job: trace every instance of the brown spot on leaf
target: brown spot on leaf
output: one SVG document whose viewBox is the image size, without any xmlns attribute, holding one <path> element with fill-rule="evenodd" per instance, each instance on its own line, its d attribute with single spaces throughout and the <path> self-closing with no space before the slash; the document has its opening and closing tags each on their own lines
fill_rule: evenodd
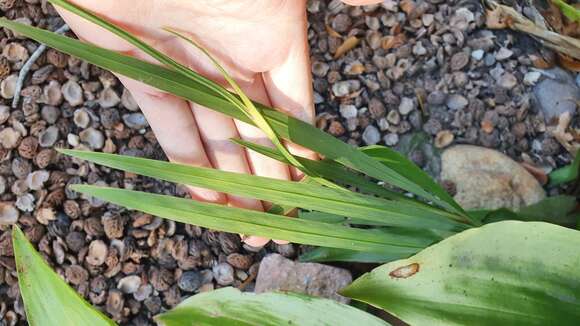
<svg viewBox="0 0 580 326">
<path fill-rule="evenodd" d="M 389 273 L 389 276 L 393 278 L 407 278 L 412 276 L 417 273 L 420 269 L 420 265 L 418 263 L 414 263 L 412 264 L 400 267 L 396 269 Z"/>
</svg>

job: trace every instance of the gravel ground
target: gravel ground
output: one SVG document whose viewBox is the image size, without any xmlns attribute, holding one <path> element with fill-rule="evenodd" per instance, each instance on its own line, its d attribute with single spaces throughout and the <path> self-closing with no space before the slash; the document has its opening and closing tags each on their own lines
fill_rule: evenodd
<svg viewBox="0 0 580 326">
<path fill-rule="evenodd" d="M 15 36 L 7 31 L 0 31 L 0 180 L 0 224 L 18 223 L 60 274 L 92 303 L 123 324 L 147 325 L 152 323 L 151 316 L 180 302 L 186 296 L 224 286 L 252 289 L 259 261 L 268 252 L 277 252 L 294 259 L 299 248 L 292 245 L 272 245 L 257 251 L 241 244 L 238 236 L 175 223 L 140 213 L 126 211 L 96 200 L 84 198 L 66 189 L 67 184 L 86 183 L 123 187 L 183 196 L 185 191 L 173 185 L 96 166 L 57 155 L 53 147 L 78 147 L 149 158 L 164 159 L 158 143 L 131 97 L 112 74 L 49 49 L 37 60 L 24 84 L 18 109 L 10 109 L 19 70 L 39 44 Z M 535 85 L 545 76 L 534 69 L 549 67 L 554 55 L 540 48 L 528 37 L 507 32 L 487 30 L 479 1 L 384 1 L 382 6 L 348 7 L 337 1 L 310 0 L 309 5 L 310 41 L 318 127 L 355 146 L 378 144 L 400 148 L 418 164 L 437 176 L 439 151 L 453 144 L 474 144 L 497 149 L 517 160 L 532 163 L 547 171 L 570 162 L 571 156 L 549 132 L 550 112 L 542 109 L 533 95 Z M 0 314 L 3 324 L 11 325 L 23 320 L 23 309 L 16 281 L 8 226 L 0 226 Z M 0 0 L 0 15 L 54 30 L 62 24 L 52 8 L 43 1 Z M 578 76 L 571 75 L 567 83 L 574 87 Z M 432 145 L 419 147 L 410 145 L 418 141 Z M 578 119 L 573 116 L 571 125 L 578 129 Z"/>
</svg>

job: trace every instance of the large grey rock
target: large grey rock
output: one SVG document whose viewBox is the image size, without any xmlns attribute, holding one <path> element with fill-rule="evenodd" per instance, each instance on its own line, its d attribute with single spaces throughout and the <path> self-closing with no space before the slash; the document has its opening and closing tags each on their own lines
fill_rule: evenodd
<svg viewBox="0 0 580 326">
<path fill-rule="evenodd" d="M 573 117 L 577 109 L 577 104 L 580 100 L 580 87 L 576 84 L 574 79 L 569 73 L 558 68 L 555 68 L 547 72 L 554 77 L 543 80 L 534 87 L 534 93 L 540 110 L 542 111 L 547 122 L 555 122 L 562 113 L 569 112 Z"/>
<path fill-rule="evenodd" d="M 285 258 L 278 254 L 270 254 L 263 259 L 260 265 L 255 288 L 255 292 L 259 293 L 277 291 L 286 291 L 333 299 L 344 303 L 348 303 L 348 299 L 337 294 L 337 291 L 352 283 L 352 277 L 349 271 L 339 268 L 316 263 L 299 263 Z"/>
<path fill-rule="evenodd" d="M 504 207 L 515 209 L 536 203 L 546 197 L 545 193 L 536 179 L 519 164 L 500 152 L 485 148 L 467 145 L 460 145 L 449 148 L 442 153 L 442 164 L 441 179 L 453 182 L 456 187 L 455 200 L 466 209 L 495 209 Z"/>
</svg>

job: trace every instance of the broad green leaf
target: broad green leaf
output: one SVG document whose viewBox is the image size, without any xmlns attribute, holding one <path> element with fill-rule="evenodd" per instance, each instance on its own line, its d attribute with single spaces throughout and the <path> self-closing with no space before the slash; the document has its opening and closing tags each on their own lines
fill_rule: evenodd
<svg viewBox="0 0 580 326">
<path fill-rule="evenodd" d="M 425 246 L 424 240 L 405 235 L 387 234 L 373 230 L 358 229 L 310 221 L 214 204 L 197 202 L 193 200 L 120 189 L 80 185 L 75 185 L 71 189 L 125 207 L 179 222 L 196 225 L 221 231 L 246 234 L 284 240 L 302 244 L 319 245 L 356 250 L 379 252 L 398 250 L 403 253 L 411 253 L 416 252 Z"/>
<path fill-rule="evenodd" d="M 94 308 L 65 283 L 63 279 L 55 273 L 28 241 L 23 233 L 18 227 L 14 226 L 12 232 L 12 238 L 20 291 L 24 304 L 28 322 L 31 326 L 66 326 L 89 325 L 116 325 L 113 321 Z"/>
<path fill-rule="evenodd" d="M 550 186 L 555 186 L 570 182 L 577 180 L 580 174 L 580 151 L 578 151 L 572 163 L 571 164 L 561 168 L 554 171 L 549 174 Z"/>
<path fill-rule="evenodd" d="M 261 294 L 243 293 L 233 288 L 224 288 L 210 292 L 199 294 L 187 299 L 173 309 L 154 318 L 163 326 L 197 325 L 206 326 L 248 326 L 313 325 L 351 326 L 356 324 L 368 326 L 389 325 L 386 322 L 370 314 L 353 307 L 332 300 L 289 293 L 267 293 Z"/>
<path fill-rule="evenodd" d="M 431 208 L 411 203 L 390 201 L 383 199 L 341 190 L 333 189 L 314 184 L 308 184 L 222 171 L 213 169 L 196 167 L 154 160 L 87 151 L 61 150 L 63 153 L 103 165 L 163 180 L 185 184 L 267 201 L 279 204 L 321 211 L 334 214 L 347 216 L 385 225 L 393 225 L 424 228 L 456 229 L 465 226 L 445 218 L 447 213 L 441 210 L 435 211 Z"/>
<path fill-rule="evenodd" d="M 504 221 L 465 231 L 428 248 L 411 258 L 388 263 L 364 275 L 340 293 L 383 309 L 412 325 L 577 325 L 580 318 L 580 241 L 580 232 L 551 224 L 539 222 Z"/>
<path fill-rule="evenodd" d="M 195 79 L 176 71 L 149 63 L 75 40 L 23 24 L 0 18 L 0 26 L 5 27 L 61 51 L 80 58 L 100 67 L 136 80 L 217 111 L 244 122 L 253 123 L 250 119 L 234 105 L 227 100 L 224 96 L 212 88 L 212 82 L 197 74 Z M 257 103 L 253 103 L 263 111 L 264 116 L 275 132 L 281 137 L 317 152 L 348 167 L 366 174 L 371 177 L 384 181 L 429 200 L 440 206 L 455 212 L 458 210 L 448 203 L 387 166 L 382 164 L 347 144 L 298 119 L 292 118 Z M 103 21 L 99 17 L 93 16 L 96 21 Z"/>
</svg>

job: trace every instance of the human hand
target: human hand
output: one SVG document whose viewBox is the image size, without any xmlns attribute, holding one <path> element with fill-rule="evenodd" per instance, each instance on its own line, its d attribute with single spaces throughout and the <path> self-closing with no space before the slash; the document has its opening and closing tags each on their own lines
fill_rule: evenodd
<svg viewBox="0 0 580 326">
<path fill-rule="evenodd" d="M 306 0 L 200 0 L 192 1 L 170 0 L 75 0 L 74 2 L 116 23 L 174 59 L 203 75 L 225 85 L 225 81 L 206 56 L 194 47 L 162 30 L 167 27 L 184 33 L 209 50 L 236 80 L 249 97 L 268 106 L 279 108 L 288 114 L 311 123 L 314 119 L 314 114 L 307 37 Z M 283 164 L 233 144 L 230 138 L 238 138 L 268 146 L 273 146 L 266 136 L 256 127 L 155 89 L 134 80 L 119 76 L 141 108 L 169 159 L 174 162 L 288 180 L 299 178 L 298 173 Z M 80 39 L 145 60 L 154 60 L 115 35 L 66 11 L 58 10 Z M 193 199 L 264 211 L 264 204 L 257 200 L 219 193 L 207 189 L 190 188 Z M 289 150 L 295 154 L 315 159 L 315 154 L 295 145 L 288 144 Z M 244 240 L 252 246 L 263 246 L 269 239 L 250 237 Z M 344 0 L 350 4 L 365 4 L 378 1 L 370 0 Z"/>
</svg>

